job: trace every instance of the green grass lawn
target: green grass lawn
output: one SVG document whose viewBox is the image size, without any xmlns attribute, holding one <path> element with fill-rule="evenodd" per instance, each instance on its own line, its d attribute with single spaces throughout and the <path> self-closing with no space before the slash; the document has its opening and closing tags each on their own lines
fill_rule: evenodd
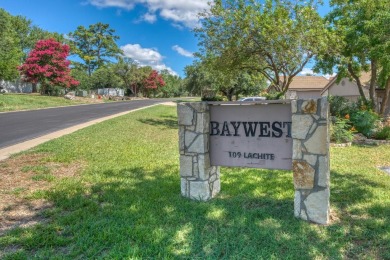
<svg viewBox="0 0 390 260">
<path fill-rule="evenodd" d="M 51 107 L 65 106 L 72 105 L 87 103 L 82 101 L 74 100 L 69 100 L 62 97 L 44 96 L 32 94 L 0 94 L 0 112 L 14 111 L 21 110 L 27 110 Z"/>
<path fill-rule="evenodd" d="M 23 166 L 24 171 L 34 170 L 52 177 L 34 180 L 52 184 L 51 189 L 25 194 L 18 189 L 17 196 L 28 196 L 29 200 L 46 199 L 55 205 L 40 213 L 44 221 L 40 224 L 24 228 L 17 228 L 0 237 L 0 251 L 5 259 L 143 259 L 169 258 L 202 259 L 228 258 L 239 259 L 390 259 L 390 176 L 378 170 L 377 166 L 390 165 L 390 146 L 335 148 L 331 150 L 331 194 L 332 224 L 325 226 L 314 225 L 293 217 L 294 190 L 291 171 L 278 171 L 236 168 L 221 168 L 221 193 L 214 199 L 208 202 L 191 201 L 181 196 L 178 159 L 178 134 L 175 107 L 157 106 L 95 125 L 41 145 L 27 154 L 46 154 L 40 166 Z M 60 163 L 66 165 L 83 165 L 83 170 L 73 177 L 59 178 L 44 167 L 49 163 Z"/>
</svg>

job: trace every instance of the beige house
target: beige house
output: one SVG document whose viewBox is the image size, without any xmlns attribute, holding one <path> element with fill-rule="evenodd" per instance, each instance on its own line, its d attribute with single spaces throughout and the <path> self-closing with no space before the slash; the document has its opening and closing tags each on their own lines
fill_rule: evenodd
<svg viewBox="0 0 390 260">
<path fill-rule="evenodd" d="M 347 78 L 344 78 L 337 83 L 337 77 L 326 78 L 323 76 L 297 76 L 293 78 L 293 79 L 286 94 L 286 99 L 313 99 L 319 98 L 330 95 L 335 96 L 342 96 L 352 101 L 357 101 L 360 96 L 356 82 Z M 366 73 L 359 77 L 363 85 L 363 90 L 368 97 L 369 87 L 370 74 Z M 272 87 L 270 87 L 268 91 L 272 91 Z"/>
<path fill-rule="evenodd" d="M 286 94 L 286 99 L 314 99 L 322 97 L 321 92 L 329 82 L 329 80 L 322 76 L 297 76 L 293 78 L 293 79 Z"/>
<path fill-rule="evenodd" d="M 337 77 L 333 77 L 335 78 L 330 78 L 329 82 L 324 88 L 321 93 L 321 96 L 341 96 L 347 98 L 348 100 L 356 102 L 360 96 L 360 95 L 356 81 L 345 78 L 341 79 L 339 83 L 337 83 Z M 363 86 L 363 91 L 367 97 L 369 94 L 369 87 L 370 79 L 371 77 L 369 73 L 364 73 L 360 78 L 360 80 Z"/>
</svg>

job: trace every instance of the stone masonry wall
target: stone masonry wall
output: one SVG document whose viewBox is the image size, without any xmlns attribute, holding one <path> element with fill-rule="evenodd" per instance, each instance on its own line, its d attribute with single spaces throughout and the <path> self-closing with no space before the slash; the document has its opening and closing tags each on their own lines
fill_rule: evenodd
<svg viewBox="0 0 390 260">
<path fill-rule="evenodd" d="M 330 191 L 330 176 L 328 118 L 328 103 L 326 98 L 322 98 L 317 100 L 293 100 L 291 105 L 292 107 L 292 127 L 293 149 L 293 171 L 295 192 L 294 207 L 294 215 L 299 218 L 321 224 L 327 224 L 329 220 L 329 212 L 330 207 L 329 203 Z"/>
<path fill-rule="evenodd" d="M 179 144 L 180 156 L 181 194 L 185 197 L 197 200 L 206 201 L 212 198 L 218 194 L 220 190 L 220 175 L 219 166 L 210 166 L 209 141 L 209 124 L 210 118 L 209 107 L 206 102 L 196 102 L 192 103 L 178 103 Z"/>
<path fill-rule="evenodd" d="M 329 154 L 328 103 L 326 98 L 315 100 L 291 100 L 292 116 L 292 126 L 293 150 L 292 163 L 295 192 L 294 207 L 294 215 L 299 218 L 321 224 L 327 224 L 329 220 L 330 175 Z M 220 171 L 219 166 L 210 166 L 209 141 L 209 124 L 210 118 L 209 105 L 205 102 L 195 102 L 178 104 L 179 141 L 180 157 L 181 194 L 185 197 L 197 200 L 206 201 L 217 195 L 220 190 Z"/>
</svg>

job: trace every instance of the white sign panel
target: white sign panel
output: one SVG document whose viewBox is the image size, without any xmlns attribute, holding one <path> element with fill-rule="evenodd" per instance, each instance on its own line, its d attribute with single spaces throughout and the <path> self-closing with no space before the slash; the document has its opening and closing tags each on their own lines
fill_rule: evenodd
<svg viewBox="0 0 390 260">
<path fill-rule="evenodd" d="M 254 105 L 210 105 L 210 154 L 211 164 L 215 166 L 231 166 L 274 169 L 284 169 L 288 170 L 292 169 L 292 149 L 291 126 L 291 104 L 256 104 Z"/>
</svg>

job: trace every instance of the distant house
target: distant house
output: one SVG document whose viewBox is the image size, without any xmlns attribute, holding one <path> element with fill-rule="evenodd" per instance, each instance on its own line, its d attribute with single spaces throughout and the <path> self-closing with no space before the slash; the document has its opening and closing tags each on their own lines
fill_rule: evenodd
<svg viewBox="0 0 390 260">
<path fill-rule="evenodd" d="M 342 96 L 352 101 L 357 101 L 360 96 L 356 82 L 347 78 L 343 78 L 337 83 L 337 77 L 326 78 L 323 76 L 297 76 L 293 78 L 293 79 L 285 95 L 285 99 L 314 99 L 319 98 L 330 95 L 335 96 Z M 368 97 L 369 87 L 370 74 L 366 73 L 359 77 L 363 85 L 363 90 Z M 272 92 L 273 88 L 270 86 L 268 90 Z"/>
<path fill-rule="evenodd" d="M 356 81 L 345 78 L 341 79 L 337 84 L 337 77 L 335 77 L 330 79 L 328 84 L 324 88 L 321 93 L 321 96 L 341 96 L 346 98 L 351 101 L 356 102 L 360 96 L 360 95 Z M 363 86 L 363 91 L 366 96 L 370 95 L 369 94 L 369 90 L 370 78 L 371 78 L 370 73 L 363 73 L 360 78 L 361 83 Z"/>
<path fill-rule="evenodd" d="M 293 79 L 286 94 L 286 99 L 316 99 L 322 97 L 321 93 L 325 87 L 329 82 L 329 80 L 322 76 L 297 76 L 293 78 Z"/>
<path fill-rule="evenodd" d="M 24 82 L 19 79 L 18 79 L 14 81 L 0 81 L 0 87 L 1 87 L 7 91 L 5 92 L 12 93 L 31 93 L 32 91 L 32 84 L 30 83 Z"/>
</svg>

